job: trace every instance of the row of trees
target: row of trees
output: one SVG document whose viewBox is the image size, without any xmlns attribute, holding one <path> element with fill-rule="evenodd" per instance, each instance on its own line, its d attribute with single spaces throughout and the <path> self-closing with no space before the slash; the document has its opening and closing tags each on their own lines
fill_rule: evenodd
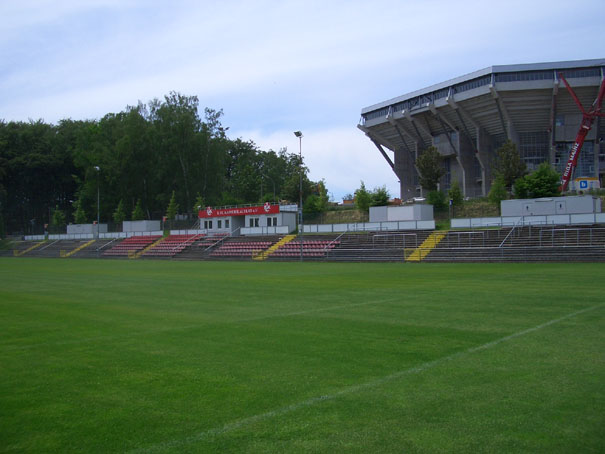
<svg viewBox="0 0 605 454">
<path fill-rule="evenodd" d="M 140 218 L 157 219 L 167 214 L 169 204 L 180 213 L 197 213 L 197 206 L 253 203 L 283 199 L 295 202 L 299 200 L 299 171 L 303 170 L 303 194 L 308 210 L 321 210 L 327 203 L 327 192 L 324 182 L 311 182 L 306 175 L 308 171 L 297 154 L 288 153 L 286 149 L 263 151 L 251 141 L 227 138 L 227 128 L 221 124 L 222 112 L 206 108 L 200 117 L 197 97 L 172 92 L 163 99 L 127 107 L 123 112 L 107 114 L 99 120 L 63 120 L 55 125 L 41 121 L 11 122 L 0 121 L 0 224 L 3 217 L 10 231 L 40 230 L 46 222 L 90 222 L 97 219 L 97 199 L 99 194 L 101 222 Z"/>
</svg>

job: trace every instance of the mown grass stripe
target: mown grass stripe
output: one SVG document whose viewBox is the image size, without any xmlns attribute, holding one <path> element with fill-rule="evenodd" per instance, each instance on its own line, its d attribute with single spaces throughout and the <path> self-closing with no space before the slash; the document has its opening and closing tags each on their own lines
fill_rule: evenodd
<svg viewBox="0 0 605 454">
<path fill-rule="evenodd" d="M 603 307 L 605 303 L 602 303 L 570 313 L 560 317 L 481 345 L 469 348 L 463 351 L 457 352 L 380 378 L 356 385 L 347 387 L 335 393 L 318 396 L 280 408 L 241 419 L 225 425 L 204 431 L 190 437 L 165 442 L 128 451 L 128 454 L 147 453 L 157 453 L 170 449 L 182 447 L 212 437 L 227 433 L 257 422 L 291 413 L 303 408 L 308 407 L 327 401 L 333 400 L 343 396 L 359 392 L 367 389 L 376 387 L 411 374 L 417 374 L 442 364 L 477 352 L 484 351 L 504 343 L 532 333 L 580 315 Z"/>
<path fill-rule="evenodd" d="M 19 345 L 11 345 L 5 344 L 0 347 L 7 350 L 21 350 L 34 349 L 50 345 L 54 346 L 76 344 L 82 344 L 90 342 L 123 340 L 132 338 L 134 336 L 143 336 L 151 334 L 186 331 L 186 330 L 200 328 L 200 324 L 160 328 L 152 330 L 148 330 L 125 334 L 121 336 L 101 336 L 58 341 Z M 342 305 L 331 306 L 313 309 L 283 313 L 264 315 L 223 321 L 215 323 L 222 324 L 232 324 L 243 323 L 281 318 L 292 317 L 335 310 L 382 304 L 395 303 L 400 300 L 396 298 L 390 298 L 385 300 L 371 301 Z"/>
</svg>

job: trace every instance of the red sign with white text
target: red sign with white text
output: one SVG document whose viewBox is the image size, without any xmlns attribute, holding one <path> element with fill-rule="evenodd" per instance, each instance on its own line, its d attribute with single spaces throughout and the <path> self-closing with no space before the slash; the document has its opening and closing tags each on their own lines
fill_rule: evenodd
<svg viewBox="0 0 605 454">
<path fill-rule="evenodd" d="M 210 206 L 205 209 L 198 212 L 198 217 L 201 218 L 227 217 L 232 216 L 255 215 L 272 214 L 276 214 L 280 212 L 279 205 L 274 205 L 267 202 L 261 206 L 242 207 L 236 208 L 214 209 Z"/>
</svg>

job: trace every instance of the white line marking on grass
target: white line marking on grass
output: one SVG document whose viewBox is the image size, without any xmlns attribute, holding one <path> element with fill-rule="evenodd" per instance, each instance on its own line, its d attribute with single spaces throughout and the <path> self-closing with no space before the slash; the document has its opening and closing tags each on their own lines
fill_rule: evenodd
<svg viewBox="0 0 605 454">
<path fill-rule="evenodd" d="M 265 320 L 263 319 L 282 318 L 321 312 L 326 312 L 331 310 L 351 308 L 362 306 L 383 304 L 399 302 L 402 299 L 397 299 L 391 298 L 391 299 L 372 301 L 342 305 L 325 307 L 294 312 L 275 314 L 253 317 L 234 320 L 228 323 L 235 323 Z"/>
<path fill-rule="evenodd" d="M 336 399 L 341 396 L 352 394 L 363 390 L 377 387 L 405 376 L 419 373 L 452 360 L 477 352 L 489 349 L 503 343 L 534 332 L 574 317 L 602 307 L 605 303 L 594 306 L 577 311 L 487 343 L 439 358 L 368 382 L 347 387 L 332 394 L 314 397 L 277 409 L 269 411 L 231 422 L 220 427 L 210 429 L 189 437 L 178 439 L 128 451 L 128 454 L 161 452 L 168 449 L 183 446 L 226 433 L 257 422 L 287 414 L 302 408 L 309 407 L 322 402 Z"/>
</svg>

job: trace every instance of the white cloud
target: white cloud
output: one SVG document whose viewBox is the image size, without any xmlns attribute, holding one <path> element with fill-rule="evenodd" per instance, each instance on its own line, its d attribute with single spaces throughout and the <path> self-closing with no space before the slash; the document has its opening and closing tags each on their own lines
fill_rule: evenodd
<svg viewBox="0 0 605 454">
<path fill-rule="evenodd" d="M 304 129 L 303 150 L 313 179 L 325 178 L 331 191 L 338 197 L 357 188 L 361 179 L 371 188 L 385 184 L 394 196 L 398 193 L 396 177 L 372 143 L 355 127 L 361 108 L 491 65 L 602 57 L 599 21 L 570 21 L 568 4 L 542 0 L 511 0 L 504 4 L 468 1 L 425 0 L 327 1 L 226 0 L 221 2 L 132 0 L 27 0 L 0 2 L 0 120 L 44 119 L 53 123 L 63 118 L 96 118 L 174 91 L 199 96 L 201 107 L 225 108 L 225 125 L 244 139 L 253 139 L 263 148 L 299 150 L 291 130 Z M 602 0 L 577 0 L 573 7 L 588 14 L 602 10 Z"/>
</svg>

